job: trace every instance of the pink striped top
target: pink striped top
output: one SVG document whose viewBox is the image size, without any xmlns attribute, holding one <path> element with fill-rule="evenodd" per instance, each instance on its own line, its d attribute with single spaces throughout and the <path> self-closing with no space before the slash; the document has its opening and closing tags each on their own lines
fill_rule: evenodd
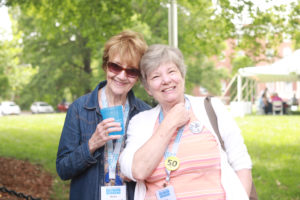
<svg viewBox="0 0 300 200">
<path fill-rule="evenodd" d="M 204 127 L 200 133 L 194 134 L 189 130 L 189 125 L 186 125 L 182 136 L 176 156 L 179 158 L 180 162 L 179 168 L 175 171 L 171 172 L 171 177 L 169 185 L 173 185 L 177 200 L 178 199 L 182 199 L 221 200 L 225 200 L 225 192 L 221 184 L 220 154 L 217 145 L 216 139 L 208 129 Z M 147 178 L 145 182 L 147 187 L 146 200 L 156 200 L 155 192 L 164 186 L 166 175 L 164 164 L 164 159 L 163 157 L 157 168 L 153 172 L 151 176 Z M 171 151 L 176 135 L 175 133 L 169 145 L 169 151 Z M 196 121 L 194 114 L 190 122 Z M 157 121 L 154 130 L 158 129 L 158 119 Z"/>
</svg>

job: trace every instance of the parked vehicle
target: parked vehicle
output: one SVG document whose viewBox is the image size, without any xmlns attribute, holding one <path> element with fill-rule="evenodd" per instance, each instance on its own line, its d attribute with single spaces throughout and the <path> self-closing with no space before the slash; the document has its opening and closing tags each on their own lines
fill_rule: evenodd
<svg viewBox="0 0 300 200">
<path fill-rule="evenodd" d="M 35 102 L 31 105 L 30 109 L 33 114 L 42 113 L 53 113 L 54 111 L 53 107 L 45 102 Z"/>
<path fill-rule="evenodd" d="M 19 106 L 12 101 L 4 101 L 0 103 L 0 111 L 2 115 L 9 115 L 14 114 L 19 115 L 21 112 L 21 110 Z"/>
<path fill-rule="evenodd" d="M 66 112 L 68 110 L 70 103 L 66 102 L 62 103 L 64 102 L 60 103 L 57 105 L 57 110 L 60 112 Z"/>
</svg>

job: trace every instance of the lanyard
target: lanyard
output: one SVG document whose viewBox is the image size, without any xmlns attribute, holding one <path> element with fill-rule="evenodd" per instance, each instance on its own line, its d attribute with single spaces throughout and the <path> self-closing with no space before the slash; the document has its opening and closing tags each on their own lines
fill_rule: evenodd
<svg viewBox="0 0 300 200">
<path fill-rule="evenodd" d="M 120 154 L 122 142 L 124 137 L 122 135 L 115 143 L 115 147 L 113 147 L 114 145 L 112 140 L 108 141 L 107 144 L 108 161 L 108 165 L 109 179 L 115 179 L 116 175 L 116 168 L 118 159 Z M 108 107 L 108 104 L 105 92 L 105 87 L 106 87 L 105 85 L 102 89 L 101 94 L 101 101 L 103 108 Z M 126 123 L 129 111 L 129 103 L 127 98 L 126 100 L 124 114 L 124 123 Z"/>
<path fill-rule="evenodd" d="M 165 159 L 171 156 L 176 156 L 179 146 L 180 141 L 182 136 L 185 125 L 178 130 L 172 149 L 172 150 L 170 153 L 168 150 L 168 146 L 167 148 L 164 155 L 164 159 Z M 165 169 L 167 175 L 166 180 L 168 183 L 170 180 L 170 175 L 171 171 L 166 168 Z M 164 118 L 162 110 L 162 108 L 159 114 L 159 123 L 161 123 L 162 122 Z M 185 103 L 185 107 L 188 111 L 190 107 L 190 103 L 189 100 L 185 97 L 186 102 Z"/>
</svg>

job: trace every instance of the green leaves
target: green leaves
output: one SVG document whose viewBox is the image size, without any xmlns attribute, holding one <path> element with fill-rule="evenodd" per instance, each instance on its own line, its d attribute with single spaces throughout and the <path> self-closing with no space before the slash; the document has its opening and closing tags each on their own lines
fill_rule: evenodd
<svg viewBox="0 0 300 200">
<path fill-rule="evenodd" d="M 21 89 L 23 94 L 30 90 L 33 94 L 32 99 L 28 98 L 26 105 L 35 99 L 46 100 L 53 105 L 66 96 L 65 91 L 69 91 L 67 100 L 71 101 L 89 91 L 95 86 L 97 82 L 104 79 L 104 74 L 101 69 L 101 60 L 104 43 L 113 35 L 125 29 L 131 29 L 142 33 L 149 45 L 156 43 L 168 44 L 168 8 L 169 0 L 154 0 L 150 1 L 132 0 L 103 0 L 99 1 L 91 0 L 54 0 L 50 1 L 44 0 L 29 1 L 19 0 L 6 0 L 6 5 L 10 7 L 11 16 L 17 22 L 14 33 L 20 37 L 22 52 L 17 55 L 20 64 L 29 64 L 34 68 L 38 69 L 38 72 L 28 84 Z M 231 38 L 237 38 L 239 42 L 236 50 L 243 50 L 248 55 L 257 55 L 273 49 L 284 39 L 283 33 L 286 32 L 296 39 L 295 46 L 300 46 L 299 19 L 299 5 L 294 4 L 290 6 L 291 13 L 287 20 L 280 13 L 288 9 L 288 7 L 282 6 L 275 7 L 265 11 L 258 9 L 250 0 L 239 0 L 234 3 L 229 0 L 177 0 L 178 24 L 178 44 L 185 57 L 185 62 L 189 67 L 186 79 L 186 85 L 188 93 L 195 86 L 202 85 L 215 94 L 220 94 L 220 79 L 226 77 L 226 72 L 215 69 L 214 64 L 205 60 L 215 55 L 220 55 L 225 48 L 224 41 Z M 235 23 L 235 19 L 242 18 L 246 10 L 253 22 L 245 26 L 237 27 Z M 153 101 L 142 92 L 140 92 L 146 101 L 151 102 Z M 0 67 L 0 75 L 5 86 L 5 79 Z M 268 43 L 263 43 L 260 41 L 268 41 Z M 0 1 L 2 5 L 5 1 Z M 254 62 L 259 62 L 253 58 Z"/>
</svg>

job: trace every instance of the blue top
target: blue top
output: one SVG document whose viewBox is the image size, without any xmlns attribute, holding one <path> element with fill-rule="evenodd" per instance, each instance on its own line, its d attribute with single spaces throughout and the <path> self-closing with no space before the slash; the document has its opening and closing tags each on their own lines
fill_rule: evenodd
<svg viewBox="0 0 300 200">
<path fill-rule="evenodd" d="M 106 81 L 103 81 L 90 93 L 80 97 L 71 104 L 67 112 L 63 129 L 59 144 L 57 155 L 56 166 L 57 172 L 63 181 L 71 179 L 70 198 L 72 200 L 81 200 L 85 199 L 90 200 L 99 200 L 101 196 L 100 193 L 101 191 L 100 186 L 104 185 L 104 178 L 105 174 L 104 169 L 104 146 L 95 151 L 93 155 L 90 154 L 88 145 L 88 141 L 96 129 L 96 126 L 103 120 L 100 111 L 98 100 L 98 92 L 102 87 L 106 85 Z M 129 104 L 130 106 L 129 115 L 125 125 L 125 132 L 126 132 L 129 120 L 136 114 L 142 111 L 150 109 L 150 106 L 142 101 L 135 97 L 131 90 L 128 94 Z M 135 183 L 131 182 L 127 184 L 127 200 L 133 200 Z"/>
</svg>

